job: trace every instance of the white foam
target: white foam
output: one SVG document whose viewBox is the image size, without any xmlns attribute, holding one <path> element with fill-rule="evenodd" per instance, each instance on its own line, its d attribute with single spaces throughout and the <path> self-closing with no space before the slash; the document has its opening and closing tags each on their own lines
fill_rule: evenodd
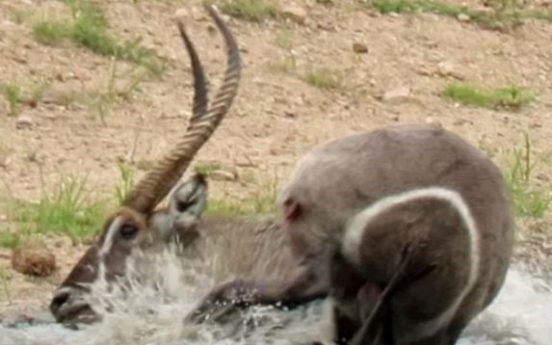
<svg viewBox="0 0 552 345">
<path fill-rule="evenodd" d="M 94 285 L 94 308 L 101 310 L 111 305 L 113 311 L 100 323 L 86 327 L 78 331 L 73 331 L 56 324 L 51 324 L 18 328 L 0 328 L 0 345 L 144 345 L 229 345 L 262 344 L 284 345 L 299 344 L 305 345 L 315 340 L 330 344 L 328 337 L 330 329 L 324 303 L 318 303 L 290 312 L 280 311 L 269 308 L 255 308 L 245 313 L 244 318 L 248 324 L 240 323 L 225 327 L 183 325 L 180 319 L 191 310 L 214 283 L 211 279 L 199 273 L 197 263 L 180 261 L 172 251 L 167 251 L 154 258 L 141 258 L 140 264 L 130 264 L 128 274 L 131 283 L 127 289 L 120 288 L 109 290 L 101 281 Z M 552 322 L 548 315 L 552 309 L 552 294 L 549 290 L 535 288 L 540 282 L 519 270 L 510 270 L 505 285 L 495 303 L 468 328 L 458 345 L 549 345 L 552 338 Z"/>
</svg>

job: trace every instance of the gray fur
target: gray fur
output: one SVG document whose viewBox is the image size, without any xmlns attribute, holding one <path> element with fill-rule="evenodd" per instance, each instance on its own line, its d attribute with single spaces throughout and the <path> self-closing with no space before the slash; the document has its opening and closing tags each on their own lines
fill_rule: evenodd
<svg viewBox="0 0 552 345">
<path fill-rule="evenodd" d="M 481 262 L 475 285 L 452 317 L 452 321 L 443 325 L 439 332 L 445 332 L 446 336 L 436 335 L 431 344 L 450 344 L 471 319 L 489 305 L 501 288 L 509 265 L 514 239 L 514 225 L 509 196 L 500 171 L 490 160 L 458 136 L 439 127 L 422 125 L 401 125 L 348 136 L 317 146 L 299 161 L 292 177 L 279 196 L 279 203 L 283 208 L 286 201 L 293 200 L 303 206 L 304 212 L 296 221 L 287 224 L 288 230 L 301 246 L 299 251 L 321 279 L 328 276 L 329 265 L 323 265 L 340 246 L 345 232 L 351 220 L 363 210 L 383 198 L 413 190 L 437 186 L 458 192 L 466 203 L 473 217 L 480 236 L 480 252 Z M 402 233 L 391 227 L 380 228 L 379 241 L 366 239 L 371 235 L 372 222 L 366 225 L 364 238 L 358 245 L 364 257 L 359 263 L 350 259 L 350 264 L 365 274 L 364 281 L 375 280 L 375 272 L 383 272 L 379 279 L 385 282 L 399 253 L 406 236 L 416 239 L 422 237 L 422 227 L 411 229 L 410 233 Z M 470 261 L 470 255 L 466 254 L 465 240 L 448 239 L 438 232 L 448 219 L 439 219 L 429 225 L 435 234 L 424 237 L 426 254 L 435 251 L 435 260 L 447 285 L 439 288 L 462 286 Z M 416 299 L 417 313 L 424 314 L 424 308 L 430 310 L 447 307 L 439 304 L 439 295 L 435 296 L 433 288 L 435 281 L 428 278 L 418 286 L 391 298 L 391 304 L 396 306 L 395 314 L 404 314 L 409 301 Z M 407 214 L 417 216 L 416 222 L 432 220 L 440 214 L 413 210 Z M 380 215 L 379 220 L 390 223 L 400 218 L 403 211 L 397 210 Z M 449 228 L 458 229 L 455 233 L 465 234 L 464 224 L 452 217 L 454 213 L 448 215 Z M 406 317 L 396 323 L 398 335 L 410 327 L 410 323 L 421 321 Z M 412 261 L 417 264 L 429 264 L 419 257 Z M 439 246 L 453 246 L 444 254 Z M 419 344 L 405 340 L 396 344 Z M 377 254 L 366 257 L 371 251 Z M 411 205 L 418 208 L 417 201 Z"/>
</svg>

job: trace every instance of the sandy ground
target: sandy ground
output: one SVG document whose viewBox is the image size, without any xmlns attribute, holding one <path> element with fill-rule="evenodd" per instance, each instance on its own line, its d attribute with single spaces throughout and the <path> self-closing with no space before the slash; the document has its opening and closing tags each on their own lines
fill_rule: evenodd
<svg viewBox="0 0 552 345">
<path fill-rule="evenodd" d="M 552 134 L 552 23 L 530 20 L 513 32 L 505 33 L 481 29 L 472 23 L 430 14 L 404 15 L 381 15 L 369 10 L 356 9 L 352 0 L 339 1 L 339 5 L 327 7 L 313 1 L 297 0 L 296 4 L 307 10 L 307 19 L 304 25 L 272 20 L 258 24 L 227 18 L 242 50 L 244 66 L 240 91 L 231 111 L 217 132 L 201 151 L 196 160 L 197 164 L 218 163 L 224 170 L 237 172 L 239 181 L 213 181 L 212 196 L 237 200 L 253 198 L 260 189 L 286 178 L 296 160 L 314 145 L 346 134 L 398 123 L 417 122 L 436 122 L 456 132 L 491 155 L 499 165 L 505 166 L 509 150 L 523 145 L 523 131 L 530 133 L 535 156 L 548 155 L 552 147 L 548 139 Z M 46 188 L 53 188 L 61 175 L 88 179 L 87 188 L 103 195 L 112 194 L 119 179 L 117 162 L 143 163 L 152 162 L 166 152 L 182 133 L 190 113 L 192 91 L 187 56 L 172 20 L 175 11 L 184 6 L 191 12 L 187 24 L 213 85 L 217 85 L 224 66 L 223 44 L 196 0 L 176 1 L 100 1 L 107 14 L 111 32 L 127 39 L 140 34 L 145 45 L 154 49 L 168 61 L 167 68 L 160 76 L 143 82 L 129 100 L 119 99 L 111 104 L 102 119 L 95 108 L 85 103 L 64 104 L 60 101 L 67 93 L 93 94 L 107 90 L 109 59 L 70 44 L 59 47 L 44 46 L 33 39 L 29 23 L 43 15 L 67 16 L 67 7 L 58 1 L 9 0 L 0 2 L 0 82 L 16 82 L 26 87 L 39 79 L 50 83 L 36 107 L 23 106 L 18 116 L 8 116 L 8 104 L 0 98 L 0 193 L 30 200 L 39 198 L 42 186 L 40 170 Z M 42 279 L 25 277 L 10 269 L 9 250 L 0 248 L 0 268 L 4 277 L 0 289 L 0 301 L 33 299 L 45 301 L 85 248 L 83 244 L 74 245 L 64 238 L 49 236 L 45 243 L 57 257 L 59 270 L 54 276 Z M 514 84 L 530 88 L 536 96 L 535 101 L 519 112 L 484 109 L 458 105 L 438 95 L 444 86 L 453 80 L 465 80 L 482 86 L 495 87 Z M 552 249 L 548 229 L 552 216 L 548 211 L 541 220 L 520 220 L 520 246 L 517 257 L 530 257 L 542 264 L 550 260 Z M 333 68 L 344 76 L 346 87 L 336 90 L 325 90 L 309 85 L 298 76 L 311 68 Z M 548 164 L 539 164 L 533 176 L 535 184 L 547 188 L 551 169 Z M 410 88 L 410 95 L 407 100 L 381 101 L 381 94 L 398 88 Z M 298 73 L 285 73 L 269 67 L 282 64 L 288 56 L 295 56 Z M 352 48 L 354 42 L 365 44 L 369 52 L 357 55 Z M 16 11 L 33 13 L 21 23 L 13 18 Z M 3 213 L 0 231 L 10 228 Z M 119 63 L 120 72 L 131 67 L 125 63 Z M 547 5 L 543 4 L 529 4 L 540 9 Z M 281 6 L 293 4 L 282 0 Z M 471 6 L 482 6 L 472 0 Z M 136 169 L 137 178 L 143 170 Z"/>
</svg>

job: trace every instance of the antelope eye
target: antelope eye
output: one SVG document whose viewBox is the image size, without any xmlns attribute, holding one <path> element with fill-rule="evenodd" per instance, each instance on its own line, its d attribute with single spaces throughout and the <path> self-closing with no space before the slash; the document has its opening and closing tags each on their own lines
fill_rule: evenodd
<svg viewBox="0 0 552 345">
<path fill-rule="evenodd" d="M 120 234 L 123 239 L 128 240 L 135 238 L 138 232 L 138 228 L 136 225 L 130 224 L 124 224 L 120 229 Z"/>
</svg>

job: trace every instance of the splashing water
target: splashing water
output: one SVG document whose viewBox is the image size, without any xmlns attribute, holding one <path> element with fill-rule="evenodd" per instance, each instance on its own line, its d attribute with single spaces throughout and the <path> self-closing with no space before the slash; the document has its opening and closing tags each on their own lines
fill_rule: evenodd
<svg viewBox="0 0 552 345">
<path fill-rule="evenodd" d="M 315 341 L 330 344 L 332 327 L 328 315 L 328 302 L 319 302 L 291 311 L 276 310 L 268 307 L 257 307 L 243 313 L 237 321 L 224 326 L 186 325 L 181 319 L 192 309 L 215 281 L 202 273 L 201 267 L 212 263 L 181 260 L 172 250 L 165 250 L 162 254 L 148 257 L 143 256 L 129 262 L 127 273 L 128 283 L 109 288 L 102 280 L 92 285 L 93 297 L 90 301 L 94 309 L 103 314 L 110 309 L 102 322 L 88 326 L 76 331 L 65 328 L 58 324 L 47 324 L 16 328 L 0 326 L 0 344 L 37 345 L 205 345 L 230 345 L 271 344 L 275 345 L 310 344 Z M 512 268 L 509 273 L 504 286 L 494 303 L 468 327 L 458 345 L 548 345 L 552 339 L 552 321 L 547 317 L 552 308 L 552 289 L 542 281 L 532 277 L 519 268 Z"/>
</svg>

